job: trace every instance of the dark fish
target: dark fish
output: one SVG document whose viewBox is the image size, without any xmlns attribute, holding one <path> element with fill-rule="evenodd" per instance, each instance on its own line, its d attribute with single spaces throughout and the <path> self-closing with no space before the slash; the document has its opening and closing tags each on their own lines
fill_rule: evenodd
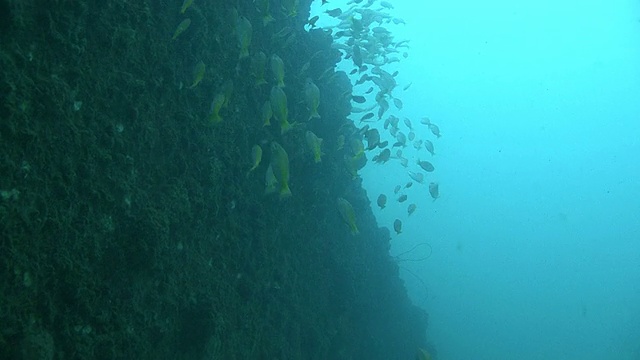
<svg viewBox="0 0 640 360">
<path fill-rule="evenodd" d="M 399 185 L 397 185 L 394 189 L 394 194 L 396 194 L 401 190 L 401 186 Z"/>
<path fill-rule="evenodd" d="M 398 235 L 399 234 L 402 232 L 402 222 L 398 219 L 397 218 L 394 222 L 393 227 L 394 225 L 394 229 Z"/>
<path fill-rule="evenodd" d="M 428 172 L 432 172 L 434 171 L 434 167 L 430 162 L 426 161 L 417 161 L 418 165 L 424 170 Z"/>
<path fill-rule="evenodd" d="M 373 161 L 379 164 L 382 163 L 386 163 L 389 159 L 391 154 L 389 149 L 385 149 L 378 154 L 379 155 L 374 156 Z"/>
<path fill-rule="evenodd" d="M 357 103 L 362 103 L 366 102 L 366 98 L 363 96 L 357 95 L 353 95 L 352 98 L 353 101 Z"/>
<path fill-rule="evenodd" d="M 329 16 L 336 17 L 341 15 L 342 14 L 342 10 L 339 8 L 334 9 L 325 11 Z"/>
<path fill-rule="evenodd" d="M 412 182 L 408 182 L 405 186 L 405 188 L 409 188 L 414 184 Z"/>
<path fill-rule="evenodd" d="M 409 217 L 415 210 L 416 210 L 417 206 L 416 204 L 410 204 L 407 209 Z"/>
<path fill-rule="evenodd" d="M 352 75 L 356 74 L 358 71 L 358 69 L 354 69 L 348 74 Z"/>
<path fill-rule="evenodd" d="M 397 200 L 399 200 L 397 201 L 401 203 L 407 200 L 407 198 L 408 198 L 406 194 L 401 195 Z"/>
<path fill-rule="evenodd" d="M 361 51 L 360 47 L 357 45 L 353 45 L 353 50 L 352 54 L 354 64 L 359 68 L 362 67 L 363 63 Z"/>
<path fill-rule="evenodd" d="M 366 94 L 370 94 L 374 89 L 375 88 L 371 87 L 364 93 Z"/>
<path fill-rule="evenodd" d="M 439 138 L 441 136 L 439 128 L 437 125 L 430 123 L 428 125 L 429 129 L 435 136 Z"/>
<path fill-rule="evenodd" d="M 434 200 L 438 198 L 439 196 L 439 187 L 438 183 L 433 183 L 433 182 L 429 184 L 429 192 L 431 196 Z"/>
<path fill-rule="evenodd" d="M 355 85 L 359 85 L 370 79 L 369 75 L 367 74 L 363 74 L 359 80 L 355 83 Z"/>
<path fill-rule="evenodd" d="M 432 156 L 435 155 L 434 150 L 434 146 L 432 142 L 428 140 L 425 140 L 425 147 L 429 153 L 431 153 Z"/>
<path fill-rule="evenodd" d="M 360 120 L 361 122 L 369 119 L 373 118 L 374 114 L 370 112 L 370 113 L 365 114 Z"/>
<path fill-rule="evenodd" d="M 387 147 L 389 143 L 388 141 L 384 141 L 380 143 L 379 142 L 378 147 L 382 149 L 386 147 L 386 145 Z"/>
<path fill-rule="evenodd" d="M 377 205 L 382 209 L 384 209 L 385 208 L 387 199 L 386 195 L 382 194 L 380 194 L 377 200 Z"/>
</svg>

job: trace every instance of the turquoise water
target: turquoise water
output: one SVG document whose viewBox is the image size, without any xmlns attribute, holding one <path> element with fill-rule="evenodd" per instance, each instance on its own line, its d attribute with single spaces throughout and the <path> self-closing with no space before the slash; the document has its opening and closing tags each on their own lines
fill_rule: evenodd
<svg viewBox="0 0 640 360">
<path fill-rule="evenodd" d="M 381 166 L 370 162 L 361 173 L 373 207 L 379 192 L 389 196 L 389 205 L 377 213 L 379 224 L 391 228 L 396 217 L 403 222 L 404 232 L 393 236 L 391 254 L 399 254 L 421 243 L 429 243 L 433 252 L 426 261 L 402 261 L 402 275 L 415 302 L 430 312 L 429 338 L 437 350 L 439 359 L 455 360 L 512 359 L 640 359 L 640 115 L 640 3 L 636 1 L 539 2 L 405 1 L 394 1 L 392 14 L 406 21 L 406 25 L 386 25 L 398 39 L 410 39 L 409 57 L 382 67 L 390 72 L 397 70 L 399 87 L 412 83 L 408 91 L 394 90 L 394 95 L 402 99 L 405 107 L 395 115 L 411 119 L 417 138 L 431 139 L 435 146 L 436 156 L 409 146 L 402 151 L 409 164 L 405 169 L 396 158 Z M 439 182 L 441 197 L 432 202 L 425 183 L 400 191 L 408 196 L 407 202 L 398 203 L 392 189 L 409 181 L 407 171 L 417 169 L 416 160 L 430 160 L 436 167 L 424 183 Z M 426 116 L 440 127 L 443 137 L 436 139 L 419 120 Z M 408 260 L 430 255 L 425 245 L 401 257 Z M 408 203 L 418 205 L 415 214 L 407 216 Z M 382 121 L 369 124 L 382 129 Z M 354 66 L 346 59 L 345 70 Z M 331 9 L 341 4 L 330 2 Z"/>
</svg>

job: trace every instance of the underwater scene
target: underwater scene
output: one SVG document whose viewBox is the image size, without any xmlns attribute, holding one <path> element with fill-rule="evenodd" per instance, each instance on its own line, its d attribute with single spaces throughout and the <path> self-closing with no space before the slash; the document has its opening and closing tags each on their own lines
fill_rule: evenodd
<svg viewBox="0 0 640 360">
<path fill-rule="evenodd" d="M 0 359 L 88 359 L 549 360 L 640 360 L 640 2 L 636 0 L 568 2 L 365 0 L 0 0 Z"/>
</svg>

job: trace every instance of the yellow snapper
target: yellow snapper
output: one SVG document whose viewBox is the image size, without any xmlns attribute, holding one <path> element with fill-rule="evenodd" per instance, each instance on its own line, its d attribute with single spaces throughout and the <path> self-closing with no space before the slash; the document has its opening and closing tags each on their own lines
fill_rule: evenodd
<svg viewBox="0 0 640 360">
<path fill-rule="evenodd" d="M 349 226 L 351 234 L 356 236 L 359 232 L 356 222 L 356 217 L 355 212 L 352 206 L 346 199 L 339 197 L 337 200 L 338 210 L 346 224 Z"/>
<path fill-rule="evenodd" d="M 285 87 L 284 80 L 284 65 L 283 61 L 276 53 L 271 56 L 270 64 L 273 75 L 275 80 L 278 87 Z"/>
<path fill-rule="evenodd" d="M 271 104 L 269 100 L 266 100 L 263 105 L 261 111 L 262 112 L 262 116 L 263 126 L 267 126 L 271 125 L 270 121 L 273 115 Z"/>
<path fill-rule="evenodd" d="M 287 153 L 281 145 L 274 141 L 272 142 L 270 147 L 271 151 L 271 166 L 273 170 L 273 173 L 278 182 L 280 186 L 279 195 L 280 193 L 280 198 L 290 197 L 292 194 L 289 188 L 289 159 Z"/>
<path fill-rule="evenodd" d="M 289 17 L 293 17 L 297 16 L 297 11 L 299 3 L 299 0 L 283 0 L 282 3 L 282 8 L 287 16 Z"/>
<path fill-rule="evenodd" d="M 316 118 L 320 118 L 318 111 L 320 100 L 320 90 L 310 78 L 306 80 L 304 92 L 306 103 L 311 113 L 310 112 L 309 120 Z"/>
<path fill-rule="evenodd" d="M 206 71 L 206 67 L 203 61 L 199 61 L 196 65 L 194 69 L 194 78 L 193 82 L 189 87 L 189 88 L 193 88 L 197 86 L 201 81 L 204 77 Z"/>
<path fill-rule="evenodd" d="M 218 93 L 214 98 L 211 104 L 211 108 L 209 116 L 209 120 L 212 124 L 216 124 L 222 122 L 223 119 L 220 117 L 219 112 L 221 108 L 225 102 L 225 97 L 222 93 Z"/>
<path fill-rule="evenodd" d="M 257 144 L 252 147 L 252 166 L 247 173 L 247 176 L 254 170 L 258 167 L 261 161 L 262 157 L 262 148 L 258 145 Z"/>
<path fill-rule="evenodd" d="M 248 50 L 251 42 L 252 36 L 252 26 L 250 22 L 247 18 L 241 16 L 238 21 L 237 26 L 236 32 L 238 39 L 238 45 L 240 49 L 239 59 L 242 59 L 248 56 L 249 54 Z"/>
<path fill-rule="evenodd" d="M 186 30 L 188 29 L 191 23 L 191 20 L 188 18 L 186 18 L 178 25 L 173 35 L 172 40 L 174 40 L 181 34 Z"/>
<path fill-rule="evenodd" d="M 314 156 L 314 160 L 316 164 L 317 163 L 321 162 L 321 158 L 322 154 L 321 149 L 322 142 L 323 140 L 315 135 L 312 131 L 310 131 L 310 130 L 306 132 L 305 137 L 308 145 Z"/>
<path fill-rule="evenodd" d="M 184 0 L 184 1 L 181 8 L 180 13 L 183 14 L 185 13 L 188 8 L 192 5 L 193 1 L 194 0 Z"/>
<path fill-rule="evenodd" d="M 265 26 L 269 23 L 275 20 L 270 13 L 270 1 L 268 0 L 257 0 L 253 2 L 255 2 L 257 10 L 262 14 L 263 26 Z"/>
<path fill-rule="evenodd" d="M 252 73 L 255 79 L 255 86 L 257 87 L 267 83 L 264 77 L 264 70 L 267 62 L 266 55 L 261 50 L 253 55 L 251 61 L 251 65 Z"/>
<path fill-rule="evenodd" d="M 274 117 L 279 121 L 281 128 L 281 133 L 283 134 L 291 128 L 291 125 L 288 121 L 288 116 L 287 99 L 286 95 L 282 89 L 277 86 L 273 86 L 271 90 L 270 97 L 270 102 Z"/>
<path fill-rule="evenodd" d="M 267 169 L 266 173 L 265 174 L 265 195 L 271 194 L 275 192 L 277 189 L 277 184 L 278 182 L 274 174 L 272 166 L 270 164 Z"/>
</svg>

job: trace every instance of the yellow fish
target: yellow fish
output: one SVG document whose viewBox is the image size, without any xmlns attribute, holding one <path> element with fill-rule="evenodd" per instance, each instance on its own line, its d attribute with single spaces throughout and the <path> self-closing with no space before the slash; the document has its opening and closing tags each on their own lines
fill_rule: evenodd
<svg viewBox="0 0 640 360">
<path fill-rule="evenodd" d="M 181 34 L 186 30 L 188 29 L 191 23 L 191 19 L 187 18 L 180 23 L 176 29 L 172 38 L 172 40 L 174 40 Z"/>
<path fill-rule="evenodd" d="M 337 200 L 338 210 L 346 224 L 349 226 L 351 234 L 356 236 L 359 232 L 356 222 L 356 217 L 355 212 L 352 206 L 348 201 L 343 198 L 339 197 Z"/>
<path fill-rule="evenodd" d="M 263 22 L 263 26 L 265 26 L 269 23 L 275 20 L 270 13 L 270 1 L 268 0 L 258 0 L 253 2 L 257 3 L 256 4 L 257 9 L 262 15 Z"/>
<path fill-rule="evenodd" d="M 238 39 L 238 45 L 240 49 L 239 59 L 243 59 L 249 55 L 249 51 L 248 50 L 251 42 L 252 36 L 252 26 L 249 20 L 244 17 L 240 17 L 237 26 L 236 32 Z"/>
<path fill-rule="evenodd" d="M 194 70 L 194 79 L 193 83 L 189 87 L 189 88 L 193 88 L 197 86 L 201 81 L 204 77 L 206 71 L 206 67 L 204 63 L 201 61 L 199 61 L 196 66 Z"/>
<path fill-rule="evenodd" d="M 281 145 L 274 141 L 272 142 L 270 147 L 271 151 L 271 166 L 273 170 L 273 173 L 278 182 L 280 186 L 279 192 L 281 200 L 283 198 L 290 197 L 292 194 L 289 187 L 289 159 L 287 153 Z"/>
<path fill-rule="evenodd" d="M 183 14 L 185 13 L 188 8 L 192 5 L 193 1 L 194 0 L 184 0 L 184 1 L 181 8 L 180 13 Z"/>
<path fill-rule="evenodd" d="M 221 108 L 225 102 L 225 97 L 222 93 L 218 93 L 214 98 L 211 105 L 211 108 L 209 116 L 209 120 L 212 124 L 216 124 L 222 122 L 223 119 L 220 117 L 219 112 Z"/>
<path fill-rule="evenodd" d="M 270 100 L 271 106 L 273 112 L 273 116 L 279 121 L 281 128 L 281 133 L 283 134 L 288 131 L 291 127 L 291 125 L 288 121 L 288 116 L 287 99 L 286 95 L 282 89 L 277 86 L 273 86 L 271 90 L 270 96 Z"/>
<path fill-rule="evenodd" d="M 318 111 L 320 100 L 320 91 L 318 87 L 314 83 L 311 79 L 307 79 L 304 90 L 305 99 L 308 107 L 311 113 L 310 112 L 309 120 L 316 118 L 320 118 Z"/>
<path fill-rule="evenodd" d="M 272 118 L 273 114 L 270 101 L 268 100 L 263 104 L 262 109 L 262 116 L 263 126 L 267 126 L 271 125 L 270 120 Z"/>
<path fill-rule="evenodd" d="M 281 88 L 285 86 L 284 81 L 284 64 L 282 59 L 278 55 L 274 54 L 271 57 L 270 65 L 274 78 L 276 81 L 276 85 Z"/>
<path fill-rule="evenodd" d="M 253 55 L 251 61 L 251 65 L 252 73 L 255 79 L 255 86 L 257 87 L 267 83 L 264 77 L 264 70 L 267 62 L 266 55 L 261 50 Z"/>
<path fill-rule="evenodd" d="M 421 348 L 418 348 L 418 352 L 416 355 L 416 360 L 431 360 L 432 358 L 430 354 L 425 350 Z"/>
<path fill-rule="evenodd" d="M 277 189 L 277 184 L 278 182 L 274 174 L 273 169 L 271 165 L 269 165 L 265 174 L 265 195 L 268 195 L 274 193 Z"/>
<path fill-rule="evenodd" d="M 317 163 L 321 162 L 321 156 L 323 155 L 321 151 L 322 139 L 318 137 L 311 131 L 307 131 L 305 135 L 306 140 L 308 145 L 314 156 L 314 160 L 316 164 Z"/>
<path fill-rule="evenodd" d="M 247 173 L 247 176 L 260 165 L 262 158 L 262 148 L 258 145 L 257 144 L 252 147 L 252 166 Z"/>
</svg>

